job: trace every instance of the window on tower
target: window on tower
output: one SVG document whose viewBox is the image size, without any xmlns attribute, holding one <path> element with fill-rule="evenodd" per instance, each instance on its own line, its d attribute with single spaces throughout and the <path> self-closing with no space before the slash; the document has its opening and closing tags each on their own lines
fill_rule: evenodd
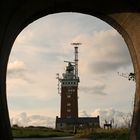
<svg viewBox="0 0 140 140">
<path fill-rule="evenodd" d="M 68 89 L 69 94 L 70 93 L 75 92 L 75 89 Z"/>
<path fill-rule="evenodd" d="M 67 98 L 71 98 L 71 95 L 67 95 Z"/>
<path fill-rule="evenodd" d="M 67 112 L 71 112 L 71 109 L 67 109 Z"/>
<path fill-rule="evenodd" d="M 71 103 L 67 103 L 67 106 L 71 106 Z"/>
</svg>

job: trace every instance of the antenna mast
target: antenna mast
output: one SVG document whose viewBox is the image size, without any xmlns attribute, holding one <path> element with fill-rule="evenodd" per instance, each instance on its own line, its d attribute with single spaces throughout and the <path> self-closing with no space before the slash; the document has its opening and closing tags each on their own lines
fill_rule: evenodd
<svg viewBox="0 0 140 140">
<path fill-rule="evenodd" d="M 80 43 L 72 43 L 70 44 L 75 46 L 75 78 L 78 79 L 79 78 L 78 75 L 78 46 L 82 44 Z"/>
<path fill-rule="evenodd" d="M 57 87 L 58 91 L 58 94 L 60 94 L 60 82 L 59 73 L 57 73 L 56 76 L 57 76 L 56 79 L 58 79 L 58 84 L 57 82 L 58 89 Z"/>
</svg>

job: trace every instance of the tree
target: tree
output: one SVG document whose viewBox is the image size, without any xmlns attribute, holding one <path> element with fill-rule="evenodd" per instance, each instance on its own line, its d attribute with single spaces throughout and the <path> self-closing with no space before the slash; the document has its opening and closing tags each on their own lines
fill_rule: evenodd
<svg viewBox="0 0 140 140">
<path fill-rule="evenodd" d="M 129 73 L 128 80 L 136 81 L 135 80 L 135 73 Z"/>
<path fill-rule="evenodd" d="M 135 82 L 136 78 L 135 80 L 135 73 L 131 72 L 129 74 L 123 73 L 119 73 L 118 71 L 118 75 L 128 79 L 130 81 L 131 80 Z"/>
</svg>

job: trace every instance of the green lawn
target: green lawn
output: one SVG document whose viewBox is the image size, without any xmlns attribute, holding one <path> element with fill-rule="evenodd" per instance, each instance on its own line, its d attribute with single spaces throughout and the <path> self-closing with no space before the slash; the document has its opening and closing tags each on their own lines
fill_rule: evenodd
<svg viewBox="0 0 140 140">
<path fill-rule="evenodd" d="M 56 137 L 71 136 L 73 135 L 72 131 L 64 130 L 56 130 L 51 128 L 39 127 L 27 127 L 25 128 L 19 127 L 15 128 L 12 128 L 13 137 L 16 138 L 26 138 L 26 137 L 30 138 L 49 137 Z M 77 130 L 77 135 L 76 133 L 75 137 L 80 138 L 89 138 L 93 140 L 129 140 L 129 129 L 113 129 L 107 130 L 103 129 L 99 128 L 101 129 L 93 129 L 92 132 L 88 129 L 82 130 Z"/>
<path fill-rule="evenodd" d="M 69 136 L 73 134 L 67 131 L 62 131 L 49 128 L 37 128 L 39 127 L 30 128 L 26 127 L 28 128 L 17 127 L 19 128 L 12 128 L 13 137 L 15 138 L 19 138 L 32 137 L 32 138 L 35 137 L 56 137 Z"/>
<path fill-rule="evenodd" d="M 102 129 L 96 129 L 91 132 L 87 130 L 80 131 L 76 136 L 76 137 L 83 138 L 89 138 L 95 140 L 129 140 L 129 129 L 112 129 L 108 130 Z"/>
</svg>

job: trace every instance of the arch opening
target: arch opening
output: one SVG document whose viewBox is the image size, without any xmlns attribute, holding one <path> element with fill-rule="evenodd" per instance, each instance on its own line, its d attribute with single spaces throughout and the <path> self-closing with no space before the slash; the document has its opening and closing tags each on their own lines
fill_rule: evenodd
<svg viewBox="0 0 140 140">
<path fill-rule="evenodd" d="M 110 50 L 109 51 L 110 46 L 115 44 L 111 43 L 114 41 L 115 41 L 113 37 L 114 36 L 118 36 L 115 30 L 112 30 L 109 26 L 103 27 L 102 28 L 102 23 L 100 26 L 98 21 L 98 25 L 101 29 L 100 30 L 98 28 L 93 34 L 92 30 L 93 31 L 95 27 L 92 29 L 88 29 L 89 27 L 86 29 L 84 30 L 88 30 L 88 33 L 87 34 L 83 33 L 86 31 L 80 30 L 79 28 L 79 33 L 81 33 L 82 34 L 75 36 L 77 37 L 72 37 L 72 39 L 67 39 L 67 34 L 64 34 L 66 40 L 60 41 L 56 41 L 58 42 L 62 42 L 59 44 L 53 44 L 49 47 L 59 46 L 60 49 L 62 45 L 63 47 L 64 46 L 62 50 L 58 53 L 60 53 L 59 56 L 62 52 L 62 51 L 66 52 L 62 55 L 66 56 L 68 54 L 67 50 L 72 51 L 69 49 L 66 50 L 66 45 L 70 45 L 71 40 L 74 41 L 81 41 L 86 47 L 91 45 L 98 46 L 94 51 L 93 50 L 93 48 L 88 48 L 84 50 L 83 48 L 79 48 L 80 54 L 81 54 L 81 58 L 80 60 L 82 61 L 79 67 L 81 67 L 85 64 L 86 65 L 85 68 L 87 68 L 89 64 L 91 65 L 91 59 L 93 59 L 94 58 L 95 63 L 92 63 L 93 66 L 90 66 L 90 67 L 94 68 L 91 70 L 93 74 L 95 72 L 100 75 L 101 79 L 97 79 L 97 77 L 94 77 L 92 78 L 97 80 L 95 80 L 91 80 L 89 83 L 95 82 L 96 84 L 96 86 L 95 85 L 91 85 L 89 84 L 89 86 L 85 87 L 85 83 L 81 83 L 83 84 L 82 87 L 79 92 L 81 92 L 84 90 L 86 93 L 88 89 L 90 91 L 91 91 L 91 87 L 98 87 L 94 89 L 95 91 L 104 96 L 106 93 L 101 90 L 100 92 L 99 88 L 104 89 L 105 84 L 104 86 L 105 81 L 101 83 L 99 83 L 103 77 L 106 79 L 103 74 L 101 74 L 102 71 L 106 72 L 106 70 L 109 76 L 111 74 L 108 72 L 114 70 L 116 73 L 116 77 L 117 75 L 119 79 L 120 78 L 117 74 L 117 73 L 116 69 L 121 71 L 125 69 L 126 68 L 118 68 L 121 67 L 117 64 L 119 63 L 121 63 L 121 65 L 125 65 L 125 63 L 130 63 L 125 60 L 125 62 L 118 62 L 120 61 L 114 62 L 116 61 L 112 62 L 108 60 L 112 60 L 116 54 L 115 53 L 121 54 L 119 58 L 124 57 L 124 54 L 128 55 L 127 54 L 124 50 L 118 51 L 117 48 L 114 48 L 114 50 Z M 101 57 L 100 56 L 101 60 L 97 55 L 96 57 L 96 53 L 91 54 L 91 56 L 90 58 L 88 52 L 96 52 L 100 52 L 102 57 L 109 57 L 105 63 L 98 63 L 98 61 L 103 61 Z M 28 36 L 24 35 L 19 39 L 24 45 L 24 37 L 27 38 L 27 43 L 31 36 L 32 39 L 33 33 L 29 31 L 31 30 L 28 27 Z M 45 44 L 44 41 L 42 41 L 38 42 L 37 39 L 41 37 L 37 36 L 37 38 L 35 40 L 36 42 L 32 44 L 34 45 L 39 44 L 42 48 L 43 47 L 47 44 L 49 46 L 49 42 L 46 42 Z M 24 63 L 18 61 L 14 61 L 16 62 L 12 64 L 15 65 L 20 65 L 20 70 L 24 69 Z M 102 51 L 102 46 L 101 44 L 108 46 L 109 48 L 106 48 L 106 49 L 109 53 L 110 54 L 106 54 L 103 49 Z M 81 71 L 81 74 L 86 73 L 88 73 L 89 78 L 91 75 L 91 73 L 85 69 Z M 35 36 L 39 33 L 37 29 L 37 25 L 35 23 L 34 27 L 35 29 L 35 33 L 34 31 Z M 112 39 L 112 42 L 107 42 L 106 44 L 105 44 L 102 42 L 108 39 L 109 41 L 111 37 Z M 28 48 L 24 48 L 25 54 L 29 53 L 29 52 Z M 25 58 L 25 56 L 21 56 L 21 53 L 19 53 L 19 58 Z M 29 63 L 28 61 L 32 58 L 31 57 L 27 59 L 26 62 Z M 30 42 L 26 45 L 29 47 L 31 46 Z M 87 74 L 83 76 L 84 78 L 82 79 L 86 79 L 87 75 Z M 90 38 L 91 41 L 86 41 L 87 38 Z M 62 57 L 63 56 L 60 57 L 57 56 L 61 61 Z M 83 59 L 86 55 L 86 58 L 89 57 L 87 61 L 87 59 Z M 43 46 L 42 44 L 40 45 L 40 42 L 44 42 Z M 36 51 L 39 51 L 39 48 L 36 48 Z M 112 63 L 116 63 L 114 65 L 110 66 Z M 52 50 L 51 49 L 49 50 L 45 50 L 51 52 Z M 53 47 L 53 51 L 57 49 Z M 101 67 L 106 64 L 108 66 Z M 92 21 L 89 20 L 89 21 L 90 25 Z M 57 37 L 52 37 L 57 39 L 58 36 L 57 34 Z M 105 31 L 103 30 L 102 29 L 105 28 L 106 28 Z M 101 39 L 97 37 L 99 36 L 102 38 Z M 88 23 L 82 23 L 85 25 Z M 94 43 L 93 45 L 92 43 L 92 39 Z M 22 44 L 17 45 L 20 46 L 22 46 Z M 90 61 L 90 63 L 87 64 L 88 61 Z M 55 64 L 53 61 L 52 62 L 55 66 Z M 53 74 L 58 72 L 57 71 L 53 73 Z M 42 21 L 46 24 L 44 21 L 46 20 L 44 20 Z M 82 29 L 83 28 L 83 24 L 81 28 Z M 58 51 L 58 49 L 56 53 L 57 55 Z M 119 87 L 121 85 L 118 85 L 118 89 Z M 114 91 L 114 94 L 117 94 L 117 92 L 115 93 Z M 117 68 L 116 64 L 117 65 L 119 66 Z M 44 40 L 46 39 L 42 39 L 42 38 L 40 39 Z M 116 42 L 117 43 L 118 40 L 116 40 Z M 118 46 L 119 48 L 119 44 L 117 44 Z M 29 79 L 25 79 L 23 80 L 27 80 Z M 109 83 L 111 84 L 111 80 Z M 106 92 L 110 92 L 112 91 L 108 91 Z M 115 111 L 113 110 L 109 109 L 112 111 Z M 34 60 L 35 61 L 34 59 L 32 62 L 32 64 Z M 60 21 L 59 25 L 61 23 Z M 48 29 L 47 32 L 49 32 Z M 98 34 L 96 33 L 97 31 L 98 33 Z M 98 81 L 99 82 L 97 82 L 94 81 Z M 122 92 L 124 92 L 123 89 Z M 95 97 L 98 98 L 98 97 L 99 96 Z M 20 98 L 23 99 L 23 98 L 24 97 Z M 51 24 L 53 23 L 52 21 Z M 43 52 L 42 50 L 41 53 Z M 56 62 L 56 57 L 55 60 Z M 93 112 L 96 113 L 98 112 Z"/>
<path fill-rule="evenodd" d="M 89 2 L 81 2 L 79 6 L 78 0 L 76 3 L 71 0 L 68 3 L 61 0 L 57 2 L 49 2 L 49 6 L 47 1 L 41 1 L 33 3 L 31 2 L 22 3 L 22 7 L 17 1 L 8 5 L 3 2 L 4 7 L 1 8 L 2 12 L 9 7 L 9 11 L 7 11 L 6 16 L 3 13 L 2 18 L 1 31 L 0 38 L 1 36 L 0 62 L 1 70 L 0 68 L 1 79 L 0 83 L 1 101 L 0 100 L 1 106 L 1 119 L 0 117 L 1 123 L 0 130 L 2 134 L 0 138 L 6 140 L 10 140 L 12 139 L 11 135 L 8 115 L 8 111 L 6 102 L 6 74 L 8 59 L 13 43 L 16 37 L 24 27 L 25 27 L 33 21 L 45 15 L 50 14 L 54 12 L 71 11 L 77 11 L 83 13 L 89 9 L 90 9 L 87 14 L 95 15 L 110 23 L 110 25 L 114 25 L 114 26 L 123 36 L 129 47 L 133 63 L 136 76 L 136 89 L 134 109 L 133 120 L 131 131 L 131 139 L 136 140 L 140 139 L 139 130 L 140 132 L 140 125 L 139 121 L 140 115 L 140 104 L 139 100 L 140 94 L 140 77 L 139 73 L 140 69 L 139 41 L 138 39 L 140 35 L 139 29 L 140 27 L 139 23 L 140 19 L 139 10 L 139 6 L 137 5 L 137 1 L 118 1 L 111 4 L 113 2 L 107 1 L 103 7 L 102 5 L 102 1 L 96 2 L 95 3 Z M 115 8 L 111 6 L 115 4 Z M 5 131 L 7 133 L 5 136 Z M 127 5 L 125 8 L 125 4 Z"/>
</svg>

